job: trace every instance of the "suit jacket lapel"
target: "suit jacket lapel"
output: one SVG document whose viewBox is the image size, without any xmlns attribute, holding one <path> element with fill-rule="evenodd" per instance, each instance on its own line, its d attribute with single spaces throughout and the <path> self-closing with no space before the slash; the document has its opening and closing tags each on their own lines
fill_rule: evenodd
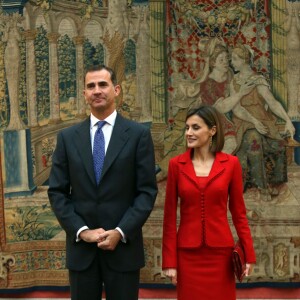
<svg viewBox="0 0 300 300">
<path fill-rule="evenodd" d="M 101 177 L 103 177 L 113 162 L 116 158 L 127 142 L 129 138 L 127 131 L 129 127 L 127 121 L 121 115 L 117 114 L 116 120 L 115 123 L 108 148 L 106 154 L 103 168 Z"/>
<path fill-rule="evenodd" d="M 96 183 L 96 181 L 94 171 L 93 160 L 91 144 L 90 131 L 90 118 L 87 118 L 77 129 L 76 131 L 77 137 L 75 140 L 75 145 L 78 150 L 79 154 L 87 172 L 92 182 Z"/>
</svg>

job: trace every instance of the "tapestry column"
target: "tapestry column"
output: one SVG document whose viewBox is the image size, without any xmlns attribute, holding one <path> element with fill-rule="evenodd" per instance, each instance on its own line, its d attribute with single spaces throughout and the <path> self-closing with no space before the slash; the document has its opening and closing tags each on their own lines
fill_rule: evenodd
<svg viewBox="0 0 300 300">
<path fill-rule="evenodd" d="M 149 10 L 146 6 L 140 14 L 140 19 L 138 21 L 139 32 L 137 37 L 136 46 L 137 55 L 136 56 L 136 63 L 137 97 L 136 101 L 138 110 L 137 113 L 138 117 L 142 117 L 138 121 L 147 122 L 152 121 L 151 95 L 151 87 L 150 82 L 151 76 L 149 71 L 150 69 L 150 43 L 149 38 L 150 34 L 149 21 Z"/>
<path fill-rule="evenodd" d="M 153 120 L 152 131 L 157 161 L 161 160 L 163 156 L 164 146 L 163 135 L 166 125 L 165 118 L 166 120 L 166 100 L 167 102 L 166 84 L 165 53 L 165 42 L 164 38 L 165 34 L 165 13 L 166 7 L 165 0 L 149 0 L 150 10 L 150 48 L 151 92 L 151 103 Z"/>
<path fill-rule="evenodd" d="M 37 112 L 37 98 L 36 100 L 37 93 L 36 70 L 35 50 L 34 45 L 34 41 L 36 37 L 36 30 L 25 30 L 24 34 L 26 41 L 26 62 L 27 96 L 28 118 L 28 127 L 38 127 Z"/>
<path fill-rule="evenodd" d="M 5 195 L 9 197 L 20 195 L 32 194 L 36 187 L 35 186 L 33 181 L 30 130 L 24 124 L 19 112 L 20 71 L 21 57 L 19 42 L 21 38 L 20 30 L 18 25 L 22 23 L 23 17 L 18 13 L 13 13 L 13 14 L 3 16 L 3 22 L 6 26 L 2 38 L 3 42 L 6 42 L 4 54 L 4 65 L 9 98 L 10 110 L 9 109 L 10 117 L 9 124 L 3 133 L 4 155 L 5 183 Z"/>
<path fill-rule="evenodd" d="M 8 277 L 8 272 L 9 268 L 13 266 L 15 263 L 15 256 L 9 253 L 5 253 L 6 235 L 5 221 L 4 214 L 4 189 L 2 171 L 2 153 L 0 150 L 0 199 L 1 205 L 0 224 L 2 225 L 0 229 L 0 259 L 2 263 L 2 267 L 0 269 L 0 279 L 2 280 L 1 285 L 1 287 L 7 287 Z"/>
<path fill-rule="evenodd" d="M 77 89 L 76 93 L 77 97 L 76 96 L 77 112 L 77 118 L 85 118 L 86 116 L 86 105 L 85 100 L 83 96 L 84 84 L 84 73 L 85 75 L 84 67 L 83 50 L 84 36 L 78 36 L 73 38 L 76 48 L 76 83 Z"/>
<path fill-rule="evenodd" d="M 50 97 L 50 117 L 49 124 L 56 124 L 60 122 L 61 122 L 60 114 L 59 91 L 59 83 L 58 60 L 58 53 L 57 49 L 58 39 L 60 35 L 61 34 L 55 33 L 50 33 L 48 34 L 49 46 L 49 54 L 50 78 L 49 83 Z"/>
</svg>

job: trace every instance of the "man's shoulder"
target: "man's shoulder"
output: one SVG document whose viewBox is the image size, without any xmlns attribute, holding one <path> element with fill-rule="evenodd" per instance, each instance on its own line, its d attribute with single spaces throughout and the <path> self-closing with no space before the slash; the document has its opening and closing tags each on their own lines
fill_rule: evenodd
<svg viewBox="0 0 300 300">
<path fill-rule="evenodd" d="M 147 129 L 150 130 L 152 122 L 138 122 L 127 118 L 118 113 L 116 121 L 117 122 L 123 126 L 127 126 L 131 128 L 133 128 L 139 130 L 143 130 Z"/>
<path fill-rule="evenodd" d="M 62 129 L 61 132 L 63 134 L 68 134 L 74 132 L 75 132 L 81 128 L 85 126 L 88 127 L 89 127 L 90 121 L 90 119 L 88 118 L 87 118 L 82 121 L 77 122 L 79 123 L 73 124 L 67 127 Z"/>
</svg>

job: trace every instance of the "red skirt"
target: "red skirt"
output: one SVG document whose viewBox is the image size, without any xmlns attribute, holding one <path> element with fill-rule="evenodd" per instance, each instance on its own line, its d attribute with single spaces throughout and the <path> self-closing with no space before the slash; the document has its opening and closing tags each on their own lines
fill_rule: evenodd
<svg viewBox="0 0 300 300">
<path fill-rule="evenodd" d="M 218 248 L 202 247 L 195 249 L 178 249 L 178 263 L 177 288 L 178 300 L 192 300 L 196 299 L 213 300 L 236 300 L 236 288 L 232 260 L 232 248 Z"/>
</svg>

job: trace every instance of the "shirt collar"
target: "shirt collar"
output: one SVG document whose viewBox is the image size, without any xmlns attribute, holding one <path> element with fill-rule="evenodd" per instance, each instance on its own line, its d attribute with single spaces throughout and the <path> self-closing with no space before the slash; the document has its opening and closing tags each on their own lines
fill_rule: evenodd
<svg viewBox="0 0 300 300">
<path fill-rule="evenodd" d="M 116 110 L 114 110 L 114 112 L 106 118 L 104 119 L 106 122 L 112 126 L 114 126 L 117 114 Z M 91 128 L 92 128 L 101 120 L 97 119 L 91 112 L 90 119 Z"/>
</svg>

